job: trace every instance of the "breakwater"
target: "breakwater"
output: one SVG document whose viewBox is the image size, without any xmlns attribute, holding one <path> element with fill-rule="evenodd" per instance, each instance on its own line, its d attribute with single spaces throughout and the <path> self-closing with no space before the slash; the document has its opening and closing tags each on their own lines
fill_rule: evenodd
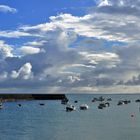
<svg viewBox="0 0 140 140">
<path fill-rule="evenodd" d="M 65 94 L 0 94 L 0 99 L 8 101 L 21 100 L 61 100 L 66 98 Z"/>
</svg>

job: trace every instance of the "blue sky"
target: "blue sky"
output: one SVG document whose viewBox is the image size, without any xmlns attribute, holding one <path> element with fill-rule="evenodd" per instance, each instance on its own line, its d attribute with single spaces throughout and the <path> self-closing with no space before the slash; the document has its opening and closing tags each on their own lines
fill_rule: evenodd
<svg viewBox="0 0 140 140">
<path fill-rule="evenodd" d="M 140 29 L 139 25 L 140 19 L 140 0 L 133 1 L 131 0 L 59 0 L 59 3 L 54 0 L 38 0 L 25 2 L 24 0 L 0 0 L 0 20 L 1 18 L 0 27 L 0 92 L 14 92 L 21 93 L 25 92 L 58 93 L 135 93 L 140 93 L 140 62 L 140 55 L 139 57 L 140 49 L 139 43 Z"/>
<path fill-rule="evenodd" d="M 88 7 L 95 4 L 95 2 L 91 0 L 87 0 L 86 2 L 82 0 L 77 0 L 79 1 L 74 0 L 68 1 L 69 0 L 63 1 L 65 0 L 59 0 L 59 2 L 56 2 L 56 0 L 42 0 L 40 3 L 40 0 L 36 0 L 34 1 L 32 0 L 28 1 L 28 4 L 26 4 L 25 0 L 13 0 L 15 1 L 7 0 L 1 0 L 1 4 L 4 5 L 8 5 L 17 9 L 19 11 L 15 14 L 12 14 L 8 13 L 7 15 L 3 14 L 0 14 L 0 18 L 3 19 L 0 24 L 0 28 L 3 29 L 11 28 L 15 28 L 20 25 L 25 24 L 29 24 L 33 25 L 41 23 L 46 22 L 48 21 L 50 16 L 59 14 L 60 13 L 71 13 L 76 16 L 77 15 L 84 15 L 86 11 L 86 7 Z M 9 23 L 11 24 L 6 24 Z M 84 8 L 85 6 L 85 10 Z"/>
</svg>

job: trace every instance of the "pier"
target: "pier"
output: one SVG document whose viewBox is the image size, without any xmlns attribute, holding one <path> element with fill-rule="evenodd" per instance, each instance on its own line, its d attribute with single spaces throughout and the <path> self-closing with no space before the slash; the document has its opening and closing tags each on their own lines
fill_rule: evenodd
<svg viewBox="0 0 140 140">
<path fill-rule="evenodd" d="M 7 101 L 22 100 L 61 100 L 66 98 L 66 95 L 64 94 L 0 94 L 0 99 Z"/>
</svg>

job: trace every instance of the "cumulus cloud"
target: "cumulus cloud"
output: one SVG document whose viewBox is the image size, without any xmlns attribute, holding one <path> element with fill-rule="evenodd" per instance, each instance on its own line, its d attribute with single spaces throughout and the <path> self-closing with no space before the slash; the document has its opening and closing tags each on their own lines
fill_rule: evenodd
<svg viewBox="0 0 140 140">
<path fill-rule="evenodd" d="M 6 44 L 3 40 L 0 40 L 0 59 L 3 59 L 7 57 L 13 57 L 12 51 L 13 49 L 10 45 Z"/>
<path fill-rule="evenodd" d="M 62 14 L 55 16 L 51 16 L 49 22 L 40 24 L 33 26 L 23 26 L 18 28 L 17 31 L 0 31 L 0 37 L 16 38 L 25 37 L 34 37 L 20 45 L 14 51 L 12 46 L 2 41 L 0 43 L 0 49 L 2 61 L 0 61 L 1 68 L 0 69 L 0 87 L 5 87 L 14 88 L 18 86 L 32 88 L 37 86 L 39 90 L 43 89 L 49 92 L 54 92 L 63 91 L 67 92 L 74 91 L 78 92 L 85 91 L 98 91 L 96 92 L 105 91 L 111 92 L 114 90 L 118 91 L 121 86 L 124 92 L 129 90 L 133 88 L 131 87 L 140 84 L 139 72 L 140 66 L 139 62 L 140 60 L 139 52 L 140 53 L 139 41 L 140 31 L 139 5 L 139 1 L 123 0 L 100 0 L 97 7 L 91 8 L 88 14 L 81 16 L 74 16 L 70 14 Z M 16 53 L 20 53 L 17 55 L 12 55 Z"/>
<path fill-rule="evenodd" d="M 117 6 L 115 5 L 119 6 L 126 6 L 135 7 L 139 7 L 140 5 L 140 1 L 138 0 L 132 1 L 134 0 L 99 0 L 101 1 L 97 1 L 97 4 L 101 6 L 107 6 L 105 5 Z"/>
<path fill-rule="evenodd" d="M 29 63 L 24 64 L 18 71 L 13 70 L 11 74 L 11 78 L 15 79 L 19 78 L 20 79 L 27 80 L 33 77 L 32 69 L 32 65 Z"/>
<path fill-rule="evenodd" d="M 140 85 L 140 74 L 136 76 L 133 76 L 132 78 L 125 82 L 123 82 L 124 85 Z M 122 84 L 123 83 L 121 83 L 121 84 Z"/>
<path fill-rule="evenodd" d="M 101 0 L 100 2 L 99 0 L 98 7 L 106 6 L 110 6 L 112 4 L 107 0 Z"/>
<path fill-rule="evenodd" d="M 125 14 L 117 13 L 119 16 L 112 14 L 112 12 L 107 12 L 105 13 L 99 12 L 103 10 L 97 9 L 100 11 L 97 13 L 93 13 L 80 17 L 73 16 L 70 14 L 63 14 L 56 16 L 54 16 L 50 17 L 50 22 L 48 23 L 41 24 L 34 26 L 27 26 L 21 27 L 19 28 L 25 32 L 26 32 L 34 34 L 38 31 L 41 35 L 45 35 L 45 33 L 55 30 L 58 28 L 62 29 L 68 32 L 72 32 L 75 33 L 80 36 L 89 37 L 93 37 L 99 39 L 104 39 L 110 41 L 132 42 L 138 41 L 139 39 L 139 18 L 131 15 L 126 16 Z M 106 8 L 109 9 L 109 6 Z"/>
<path fill-rule="evenodd" d="M 2 81 L 6 79 L 7 79 L 8 75 L 8 73 L 6 72 L 2 72 L 0 75 L 0 81 Z"/>
<path fill-rule="evenodd" d="M 104 67 L 113 68 L 111 67 L 116 67 L 116 63 L 117 64 L 120 62 L 119 57 L 117 54 L 108 52 L 100 53 L 99 54 L 95 52 L 91 53 L 92 52 L 79 52 L 84 58 L 84 59 L 88 61 L 89 64 L 95 64 L 97 68 L 99 64 L 99 66 L 100 68 L 101 66 L 102 65 Z M 100 62 L 102 64 L 100 66 L 100 64 Z M 103 64 L 104 62 L 104 66 Z"/>
<path fill-rule="evenodd" d="M 74 44 L 78 37 L 77 34 L 73 31 L 58 27 L 52 30 L 45 31 L 44 35 L 46 38 L 42 44 L 38 45 L 34 42 L 35 43 L 26 43 L 34 46 L 24 46 L 18 49 L 22 52 L 29 54 L 23 56 L 19 58 L 18 57 L 14 57 L 10 59 L 6 59 L 5 66 L 3 70 L 10 73 L 11 72 L 10 76 L 14 81 L 9 82 L 9 87 L 13 87 L 15 85 L 22 83 L 25 79 L 32 83 L 32 86 L 37 85 L 41 85 L 49 87 L 52 86 L 52 87 L 56 86 L 63 87 L 67 88 L 67 90 L 74 87 L 88 87 L 90 90 L 92 86 L 106 85 L 107 86 L 114 84 L 115 80 L 108 76 L 106 71 L 108 71 L 116 67 L 120 61 L 119 57 L 116 53 L 110 52 L 99 52 L 93 51 L 89 51 L 85 49 L 81 50 L 79 46 L 78 48 L 69 47 Z M 29 70 L 28 74 L 23 74 L 22 70 L 27 62 L 31 63 L 32 69 Z M 30 76 L 38 82 L 34 83 L 33 81 L 30 81 Z M 39 53 L 41 49 L 45 50 L 45 53 Z M 104 73 L 106 73 L 106 77 L 99 76 Z M 31 76 L 33 72 L 34 73 L 34 77 Z M 39 63 L 38 60 L 42 60 Z M 20 83 L 18 79 L 21 79 Z M 95 41 L 94 43 L 93 47 L 95 45 Z M 23 84 L 28 86 L 25 83 Z M 20 76 L 25 75 L 27 76 Z M 32 35 L 31 31 L 30 32 Z"/>
<path fill-rule="evenodd" d="M 46 33 L 48 36 L 48 33 L 59 29 L 63 30 L 63 32 L 60 36 L 59 40 L 57 41 L 61 42 L 61 38 L 63 38 L 63 36 L 68 36 L 70 37 L 76 35 L 87 37 L 93 37 L 99 39 L 104 39 L 110 41 L 132 42 L 135 42 L 139 40 L 139 24 L 140 20 L 139 17 L 140 9 L 136 7 L 132 7 L 124 1 L 120 1 L 114 2 L 116 1 L 103 0 L 105 1 L 100 1 L 101 6 L 98 7 L 93 9 L 91 8 L 88 14 L 80 17 L 71 15 L 72 14 L 62 14 L 55 16 L 51 16 L 50 18 L 50 22 L 45 23 L 33 26 L 25 26 L 21 27 L 16 31 L 1 31 L 1 32 L 0 36 L 5 37 L 12 37 L 31 36 L 46 37 Z M 118 3 L 124 3 L 124 5 L 120 6 L 121 4 Z M 107 3 L 110 3 L 109 6 Z M 102 4 L 102 3 L 106 3 L 106 4 Z M 127 2 L 130 3 L 132 2 Z M 67 35 L 70 34 L 72 35 Z"/>
<path fill-rule="evenodd" d="M 18 10 L 7 5 L 0 5 L 0 12 L 6 13 L 10 12 L 11 13 L 16 13 L 17 11 Z"/>
<path fill-rule="evenodd" d="M 116 48 L 116 52 L 119 57 L 121 61 L 117 67 L 116 72 L 115 72 L 118 78 L 120 79 L 119 84 L 124 84 L 128 82 L 126 81 L 132 81 L 133 77 L 137 77 L 139 74 L 140 65 L 139 62 L 140 58 L 139 53 L 140 53 L 140 49 L 139 45 L 135 45 L 137 44 L 133 45 L 129 45 L 121 47 Z M 118 73 L 121 71 L 121 74 Z"/>
</svg>

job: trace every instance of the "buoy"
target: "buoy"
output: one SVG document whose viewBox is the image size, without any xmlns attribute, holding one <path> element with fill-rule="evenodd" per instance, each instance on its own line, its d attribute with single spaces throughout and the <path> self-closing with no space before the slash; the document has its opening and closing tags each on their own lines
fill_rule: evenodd
<svg viewBox="0 0 140 140">
<path fill-rule="evenodd" d="M 43 103 L 38 104 L 41 106 L 42 106 L 46 105 Z"/>
<path fill-rule="evenodd" d="M 19 107 L 21 107 L 21 104 L 18 104 Z"/>
<path fill-rule="evenodd" d="M 134 117 L 134 114 L 131 114 L 131 117 Z"/>
</svg>

